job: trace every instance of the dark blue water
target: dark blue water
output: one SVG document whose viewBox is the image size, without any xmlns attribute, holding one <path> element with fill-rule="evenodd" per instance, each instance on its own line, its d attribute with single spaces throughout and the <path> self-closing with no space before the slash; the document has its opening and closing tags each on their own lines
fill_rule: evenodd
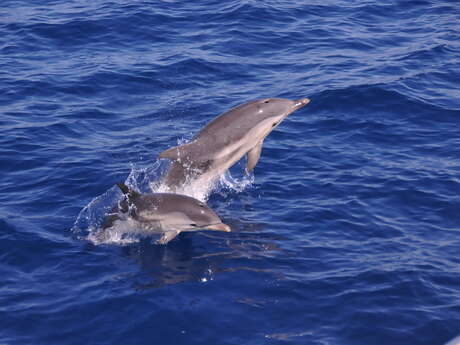
<svg viewBox="0 0 460 345">
<path fill-rule="evenodd" d="M 71 1 L 5 0 L 0 9 L 0 344 L 363 344 L 441 344 L 460 333 L 460 3 L 456 1 L 188 1 Z M 155 157 L 166 148 L 188 140 L 211 119 L 234 106 L 258 97 L 310 98 L 312 103 L 287 118 L 267 139 L 254 176 L 244 178 L 242 163 L 234 168 L 209 195 L 202 196 L 233 229 L 233 233 L 184 233 L 166 246 L 157 246 L 147 239 L 98 243 L 90 237 L 109 203 L 119 196 L 112 185 L 126 179 L 145 191 L 164 167 Z"/>
</svg>

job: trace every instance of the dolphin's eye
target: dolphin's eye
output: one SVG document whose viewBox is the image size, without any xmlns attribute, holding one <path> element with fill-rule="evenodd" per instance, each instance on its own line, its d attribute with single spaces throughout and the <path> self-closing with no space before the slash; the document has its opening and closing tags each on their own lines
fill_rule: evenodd
<svg viewBox="0 0 460 345">
<path fill-rule="evenodd" d="M 265 100 L 267 101 L 264 101 L 264 103 L 269 103 L 269 100 Z"/>
<path fill-rule="evenodd" d="M 194 223 L 193 223 L 189 225 L 195 227 L 198 225 Z"/>
<path fill-rule="evenodd" d="M 272 124 L 272 127 L 274 127 L 279 123 L 276 122 Z"/>
</svg>

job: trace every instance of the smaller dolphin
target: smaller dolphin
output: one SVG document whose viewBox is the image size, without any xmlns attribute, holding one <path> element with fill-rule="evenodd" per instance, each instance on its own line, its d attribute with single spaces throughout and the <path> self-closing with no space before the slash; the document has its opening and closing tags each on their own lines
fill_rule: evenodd
<svg viewBox="0 0 460 345">
<path fill-rule="evenodd" d="M 187 184 L 196 183 L 203 185 L 212 184 L 217 178 L 238 161 L 247 153 L 247 161 L 246 172 L 250 173 L 256 165 L 260 157 L 263 143 L 266 136 L 290 114 L 311 102 L 308 98 L 293 100 L 278 98 L 268 98 L 253 101 L 240 105 L 222 114 L 205 126 L 189 143 L 168 149 L 160 154 L 158 158 L 169 158 L 172 163 L 162 183 L 171 190 L 175 191 Z"/>
<path fill-rule="evenodd" d="M 184 195 L 165 193 L 145 194 L 141 194 L 131 189 L 124 184 L 119 183 L 118 186 L 124 194 L 124 198 L 121 202 L 106 219 L 103 229 L 107 229 L 116 225 L 117 222 L 130 220 L 134 221 L 134 227 L 138 228 L 138 232 L 145 234 L 162 234 L 161 238 L 156 242 L 160 244 L 166 244 L 178 235 L 181 231 L 190 231 L 209 230 L 231 232 L 230 227 L 222 222 L 215 212 L 204 203 L 196 199 Z"/>
</svg>

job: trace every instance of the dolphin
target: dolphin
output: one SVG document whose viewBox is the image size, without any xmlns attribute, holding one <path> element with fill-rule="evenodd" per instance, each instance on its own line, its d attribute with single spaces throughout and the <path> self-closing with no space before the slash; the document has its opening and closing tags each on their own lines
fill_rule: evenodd
<svg viewBox="0 0 460 345">
<path fill-rule="evenodd" d="M 110 213 L 102 227 L 104 231 L 117 225 L 118 222 L 126 222 L 131 221 L 134 229 L 130 232 L 138 232 L 145 235 L 154 234 L 161 234 L 161 238 L 156 242 L 160 244 L 166 244 L 177 236 L 181 231 L 190 231 L 209 230 L 230 232 L 231 230 L 229 226 L 223 223 L 216 213 L 204 203 L 191 197 L 183 195 L 167 193 L 141 194 L 131 189 L 124 184 L 119 183 L 118 186 L 124 194 L 124 198 L 114 210 Z"/>
<path fill-rule="evenodd" d="M 264 138 L 290 114 L 311 102 L 308 98 L 293 100 L 278 98 L 267 98 L 252 101 L 238 106 L 220 115 L 205 126 L 189 143 L 170 148 L 160 153 L 159 158 L 169 158 L 172 162 L 162 182 L 170 191 L 175 191 L 187 184 L 198 183 L 212 184 L 216 179 L 245 155 L 247 155 L 246 173 L 249 174 L 255 167 L 260 157 Z"/>
</svg>

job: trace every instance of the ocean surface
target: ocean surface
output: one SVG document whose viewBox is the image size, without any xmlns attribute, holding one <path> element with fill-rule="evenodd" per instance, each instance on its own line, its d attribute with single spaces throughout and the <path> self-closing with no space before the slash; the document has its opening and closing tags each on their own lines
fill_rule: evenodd
<svg viewBox="0 0 460 345">
<path fill-rule="evenodd" d="M 237 1 L 5 0 L 0 7 L 0 344 L 173 344 L 442 345 L 460 332 L 460 1 L 410 0 Z M 193 195 L 207 202 L 234 231 L 230 233 L 206 232 L 184 233 L 165 246 L 156 245 L 152 238 L 129 237 L 98 241 L 93 236 L 108 209 L 122 197 L 113 185 L 121 180 L 143 192 L 150 192 L 169 163 L 156 157 L 165 149 L 187 141 L 217 115 L 247 101 L 265 97 L 310 98 L 312 103 L 291 115 L 266 138 L 260 162 L 251 176 L 244 176 L 244 160 L 232 168 L 212 191 Z"/>
</svg>

